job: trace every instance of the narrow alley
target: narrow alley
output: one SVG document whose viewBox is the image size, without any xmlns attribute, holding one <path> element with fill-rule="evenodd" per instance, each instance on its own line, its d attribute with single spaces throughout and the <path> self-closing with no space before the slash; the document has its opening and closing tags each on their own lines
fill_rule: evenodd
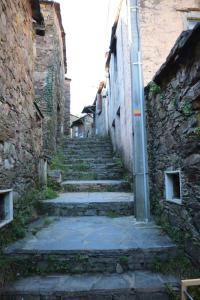
<svg viewBox="0 0 200 300">
<path fill-rule="evenodd" d="M 200 0 L 56 0 L 0 0 L 0 300 L 200 300 L 200 54 Z"/>
<path fill-rule="evenodd" d="M 166 299 L 166 293 L 165 285 L 169 284 L 177 290 L 178 286 L 178 280 L 172 276 L 158 274 L 151 272 L 152 265 L 156 260 L 160 262 L 174 258 L 177 254 L 177 247 L 166 235 L 162 234 L 159 227 L 153 222 L 146 224 L 136 222 L 134 215 L 134 201 L 129 182 L 123 179 L 123 169 L 119 164 L 118 159 L 113 157 L 111 142 L 107 139 L 96 139 L 67 140 L 64 149 L 66 155 L 63 167 L 64 180 L 61 184 L 66 193 L 62 193 L 55 199 L 41 201 L 41 210 L 43 214 L 40 219 L 31 225 L 31 233 L 24 239 L 16 242 L 5 249 L 5 254 L 24 264 L 25 268 L 24 272 L 31 274 L 45 274 L 45 277 L 41 276 L 26 278 L 18 281 L 6 290 L 5 295 L 14 299 L 46 299 L 52 300 L 59 299 Z M 46 216 L 47 226 L 42 226 L 43 215 Z M 76 179 L 71 182 L 70 178 Z"/>
</svg>

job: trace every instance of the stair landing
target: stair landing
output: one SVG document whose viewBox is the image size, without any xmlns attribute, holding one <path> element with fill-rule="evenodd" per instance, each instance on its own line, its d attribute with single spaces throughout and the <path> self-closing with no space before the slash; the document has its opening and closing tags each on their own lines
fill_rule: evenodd
<svg viewBox="0 0 200 300">
<path fill-rule="evenodd" d="M 160 228 L 153 223 L 144 224 L 136 222 L 135 218 L 133 216 L 112 218 L 113 217 L 103 217 L 95 216 L 93 217 L 86 217 L 50 218 L 50 224 L 46 227 L 41 229 L 36 235 L 28 237 L 9 246 L 6 251 L 7 253 L 16 252 L 44 251 L 53 252 L 58 251 L 83 250 L 102 250 L 125 249 L 163 249 L 176 247 L 169 237 L 160 232 Z"/>
</svg>

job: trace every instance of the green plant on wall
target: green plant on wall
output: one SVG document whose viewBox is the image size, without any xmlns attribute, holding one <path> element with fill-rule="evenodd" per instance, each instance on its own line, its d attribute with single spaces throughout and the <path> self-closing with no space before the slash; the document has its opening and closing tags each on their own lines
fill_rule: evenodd
<svg viewBox="0 0 200 300">
<path fill-rule="evenodd" d="M 198 135 L 200 135 L 200 127 L 196 127 L 195 129 L 194 127 L 194 133 Z"/>
<path fill-rule="evenodd" d="M 163 102 L 164 102 L 165 98 L 165 94 L 163 93 L 161 93 L 160 96 L 160 101 Z"/>
<path fill-rule="evenodd" d="M 64 162 L 65 164 L 65 155 L 62 148 L 59 148 L 55 154 L 53 155 L 49 166 L 51 170 L 57 170 L 64 171 L 65 169 Z"/>
<path fill-rule="evenodd" d="M 149 84 L 149 98 L 151 98 L 155 96 L 157 94 L 161 92 L 161 88 L 153 81 L 152 80 Z"/>
<path fill-rule="evenodd" d="M 181 110 L 184 115 L 186 116 L 190 116 L 192 114 L 193 110 L 192 109 L 192 105 L 189 101 L 185 101 L 185 103 L 183 105 Z"/>
</svg>

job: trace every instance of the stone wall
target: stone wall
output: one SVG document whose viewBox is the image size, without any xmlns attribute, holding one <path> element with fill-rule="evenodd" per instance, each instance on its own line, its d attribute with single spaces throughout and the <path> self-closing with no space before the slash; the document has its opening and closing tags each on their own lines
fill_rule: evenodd
<svg viewBox="0 0 200 300">
<path fill-rule="evenodd" d="M 41 116 L 34 103 L 34 95 L 33 76 L 35 56 L 35 49 L 34 45 L 35 33 L 32 26 L 32 18 L 31 1 L 23 0 L 1 0 L 0 3 L 0 189 L 13 188 L 16 193 L 20 193 L 29 185 L 33 183 L 38 174 L 37 168 L 39 159 L 42 153 L 42 123 Z"/>
<path fill-rule="evenodd" d="M 66 70 L 65 45 L 65 34 L 61 23 L 60 6 L 59 4 L 52 1 L 40 1 L 41 9 L 44 17 L 45 25 L 45 36 L 37 36 L 36 41 L 36 55 L 37 53 L 35 70 L 34 74 L 35 84 L 36 101 L 44 116 L 43 135 L 44 150 L 47 155 L 51 154 L 52 152 L 56 150 L 56 146 L 64 132 L 64 117 L 65 95 L 65 84 L 64 75 Z"/>
<path fill-rule="evenodd" d="M 165 60 L 170 51 L 174 44 L 177 38 L 182 32 L 188 28 L 187 18 L 200 18 L 200 0 L 142 0 L 140 2 L 141 9 L 140 10 L 140 25 L 141 37 L 142 57 L 143 65 L 144 81 L 145 85 L 149 83 L 152 79 L 155 73 Z"/>
<path fill-rule="evenodd" d="M 183 33 L 172 50 L 165 64 L 163 65 L 154 78 L 155 85 L 151 83 L 146 89 L 148 136 L 149 166 L 151 197 L 152 208 L 159 207 L 159 216 L 163 222 L 168 221 L 174 230 L 178 229 L 186 250 L 194 259 L 199 265 L 200 261 L 200 155 L 200 59 L 199 55 L 200 47 L 200 24 L 192 31 Z M 181 200 L 178 204 L 175 198 L 169 201 L 165 186 L 165 171 L 176 171 L 180 172 L 180 188 L 174 181 L 174 186 L 180 190 L 180 196 Z"/>
<path fill-rule="evenodd" d="M 114 150 L 119 153 L 122 157 L 126 168 L 132 171 L 133 164 L 132 155 L 132 123 L 131 80 L 130 50 L 130 43 L 128 33 L 128 25 L 127 8 L 126 1 L 123 1 L 119 17 L 118 23 L 113 26 L 116 26 L 116 30 L 115 35 L 113 31 L 113 37 L 116 36 L 116 44 L 115 49 L 111 50 L 109 64 L 108 68 L 109 74 L 109 79 L 107 83 L 108 93 L 108 115 L 109 131 L 111 138 Z M 114 44 L 114 38 L 113 41 Z"/>
</svg>

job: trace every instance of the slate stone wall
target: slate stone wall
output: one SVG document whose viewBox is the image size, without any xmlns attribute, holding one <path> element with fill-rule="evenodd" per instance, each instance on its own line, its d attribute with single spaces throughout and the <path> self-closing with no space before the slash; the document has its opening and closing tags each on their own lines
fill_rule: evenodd
<svg viewBox="0 0 200 300">
<path fill-rule="evenodd" d="M 58 143 L 63 135 L 64 129 L 65 86 L 64 77 L 66 69 L 64 52 L 65 45 L 63 41 L 64 32 L 61 24 L 60 9 L 59 4 L 55 4 L 47 1 L 41 1 L 41 10 L 44 17 L 45 27 L 45 36 L 37 36 L 36 41 L 36 48 L 37 56 L 34 76 L 35 82 L 36 101 L 41 110 L 44 115 L 43 135 L 44 151 L 48 155 L 55 151 L 57 143 Z"/>
<path fill-rule="evenodd" d="M 38 160 L 42 153 L 42 120 L 34 104 L 34 95 L 33 76 L 35 56 L 34 42 L 35 36 L 32 25 L 32 13 L 30 1 L 24 0 L 1 0 L 0 3 L 0 189 L 14 188 L 15 193 L 21 193 L 26 187 L 34 182 L 38 174 Z"/>
<path fill-rule="evenodd" d="M 187 253 L 192 256 L 196 262 L 200 263 L 200 55 L 200 26 L 198 26 L 192 31 L 184 32 L 178 40 L 167 59 L 166 63 L 163 65 L 154 78 L 155 83 L 151 83 L 146 89 L 146 94 L 148 137 L 149 167 L 151 195 L 151 202 L 153 210 L 159 203 L 159 216 L 163 222 L 168 221 L 174 230 L 178 229 Z M 166 200 L 165 189 L 165 178 L 164 171 L 174 171 L 179 170 L 181 175 L 181 183 L 182 205 L 173 203 Z"/>
</svg>

